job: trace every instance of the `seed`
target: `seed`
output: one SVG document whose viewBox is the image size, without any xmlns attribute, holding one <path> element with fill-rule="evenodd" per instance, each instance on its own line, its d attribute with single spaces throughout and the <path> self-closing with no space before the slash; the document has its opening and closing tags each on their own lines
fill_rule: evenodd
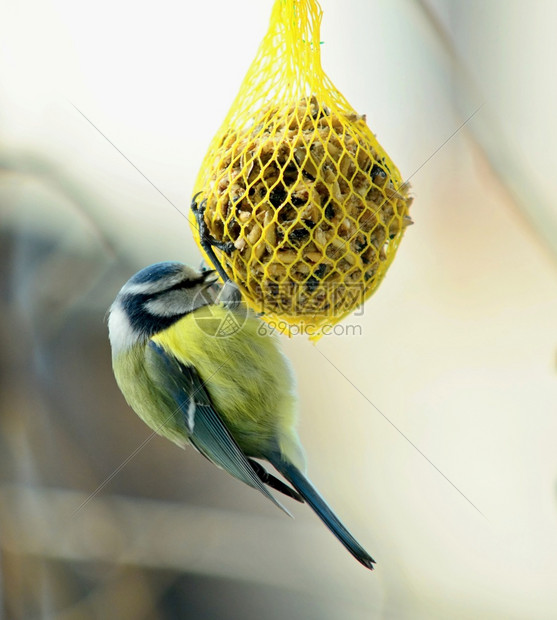
<svg viewBox="0 0 557 620">
<path fill-rule="evenodd" d="M 270 200 L 271 204 L 275 207 L 279 207 L 281 205 L 286 201 L 287 197 L 287 192 L 283 188 L 279 187 L 275 187 L 270 193 Z"/>
<path fill-rule="evenodd" d="M 299 241 L 304 239 L 308 237 L 309 236 L 309 232 L 310 231 L 305 228 L 299 228 L 292 230 L 288 235 L 289 240 L 294 241 Z"/>
<path fill-rule="evenodd" d="M 329 219 L 333 219 L 335 215 L 335 209 L 332 200 L 331 201 L 330 199 L 325 208 L 325 217 Z"/>
<path fill-rule="evenodd" d="M 262 229 L 260 225 L 256 223 L 251 230 L 248 235 L 247 238 L 249 242 L 252 246 L 256 243 L 261 236 L 262 232 Z"/>
<path fill-rule="evenodd" d="M 327 241 L 325 234 L 323 230 L 319 228 L 318 228 L 314 230 L 314 234 L 313 236 L 315 243 L 317 247 L 322 248 L 326 245 Z"/>
<path fill-rule="evenodd" d="M 290 264 L 296 261 L 297 257 L 297 252 L 290 250 L 285 250 L 277 252 L 277 258 L 280 263 L 286 264 Z"/>
</svg>

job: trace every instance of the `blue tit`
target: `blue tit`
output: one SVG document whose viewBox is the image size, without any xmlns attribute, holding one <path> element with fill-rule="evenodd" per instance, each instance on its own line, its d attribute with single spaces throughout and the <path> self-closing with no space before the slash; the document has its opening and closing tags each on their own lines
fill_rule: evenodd
<svg viewBox="0 0 557 620">
<path fill-rule="evenodd" d="M 375 562 L 343 525 L 305 475 L 305 457 L 296 429 L 296 397 L 293 374 L 275 336 L 263 333 L 261 320 L 235 301 L 215 297 L 211 290 L 216 280 L 215 271 L 197 271 L 179 262 L 162 262 L 148 267 L 135 274 L 121 289 L 111 307 L 108 322 L 114 373 L 118 384 L 127 402 L 151 429 L 182 447 L 189 444 L 216 465 L 262 493 L 279 507 L 285 510 L 268 489 L 273 489 L 299 501 L 306 501 L 332 532 L 356 559 L 370 570 Z M 256 458 L 271 463 L 291 486 L 270 474 Z M 230 326 L 220 334 L 214 325 Z"/>
</svg>

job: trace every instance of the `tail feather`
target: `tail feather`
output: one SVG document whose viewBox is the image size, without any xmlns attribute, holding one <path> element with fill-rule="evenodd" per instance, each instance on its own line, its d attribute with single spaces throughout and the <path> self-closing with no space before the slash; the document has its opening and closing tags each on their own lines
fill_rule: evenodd
<svg viewBox="0 0 557 620">
<path fill-rule="evenodd" d="M 279 455 L 273 455 L 269 460 L 274 466 L 292 485 L 316 513 L 327 527 L 354 557 L 368 569 L 373 570 L 375 561 L 355 539 L 345 527 L 312 484 L 298 468 L 291 463 L 286 461 Z"/>
<path fill-rule="evenodd" d="M 303 503 L 304 501 L 300 494 L 280 480 L 272 475 L 258 462 L 250 458 L 248 460 L 252 466 L 255 472 L 261 481 L 262 482 L 270 487 L 299 502 Z"/>
</svg>

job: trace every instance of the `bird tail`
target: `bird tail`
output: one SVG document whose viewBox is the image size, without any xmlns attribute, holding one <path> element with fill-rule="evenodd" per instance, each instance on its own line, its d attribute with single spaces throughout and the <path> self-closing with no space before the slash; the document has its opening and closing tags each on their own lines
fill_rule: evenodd
<svg viewBox="0 0 557 620">
<path fill-rule="evenodd" d="M 368 569 L 373 570 L 375 561 L 355 539 L 341 522 L 316 489 L 301 471 L 293 464 L 284 460 L 280 454 L 274 454 L 269 459 L 273 465 L 292 485 L 315 512 L 327 527 L 353 556 Z"/>
</svg>

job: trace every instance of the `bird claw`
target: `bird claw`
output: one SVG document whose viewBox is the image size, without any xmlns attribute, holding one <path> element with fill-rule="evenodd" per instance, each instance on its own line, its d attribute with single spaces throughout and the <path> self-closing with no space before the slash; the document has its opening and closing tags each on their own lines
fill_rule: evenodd
<svg viewBox="0 0 557 620">
<path fill-rule="evenodd" d="M 221 278 L 225 282 L 230 280 L 216 256 L 213 248 L 217 248 L 228 256 L 230 256 L 235 248 L 234 243 L 219 241 L 212 236 L 205 221 L 204 215 L 207 207 L 207 200 L 203 199 L 198 205 L 197 198 L 203 192 L 199 192 L 192 198 L 191 209 L 196 219 L 201 247 L 202 247 Z"/>
<path fill-rule="evenodd" d="M 229 241 L 227 242 L 219 241 L 212 236 L 205 221 L 204 217 L 207 205 L 207 200 L 203 199 L 198 205 L 196 198 L 202 193 L 198 192 L 192 199 L 191 208 L 196 220 L 200 237 L 201 244 L 204 249 L 208 245 L 225 252 L 229 257 L 235 248 L 234 242 Z"/>
</svg>

